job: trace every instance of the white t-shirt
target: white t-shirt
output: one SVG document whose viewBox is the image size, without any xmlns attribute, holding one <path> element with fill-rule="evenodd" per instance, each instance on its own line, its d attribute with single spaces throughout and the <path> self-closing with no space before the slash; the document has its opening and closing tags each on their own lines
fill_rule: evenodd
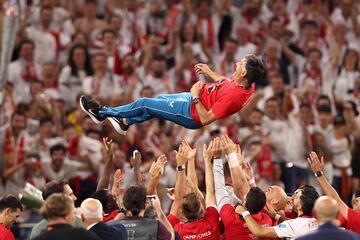
<svg viewBox="0 0 360 240">
<path fill-rule="evenodd" d="M 285 221 L 278 225 L 273 227 L 275 231 L 279 238 L 285 238 L 294 239 L 294 238 L 308 233 L 313 230 L 315 230 L 318 228 L 318 224 L 315 218 L 298 217 L 298 218 L 293 219 Z"/>
</svg>

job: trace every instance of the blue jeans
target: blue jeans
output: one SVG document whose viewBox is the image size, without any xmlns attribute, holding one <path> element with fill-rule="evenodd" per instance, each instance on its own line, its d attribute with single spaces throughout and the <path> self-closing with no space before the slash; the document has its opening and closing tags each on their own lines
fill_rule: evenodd
<svg viewBox="0 0 360 240">
<path fill-rule="evenodd" d="M 154 98 L 142 98 L 138 100 L 127 105 L 115 107 L 103 107 L 99 112 L 100 116 L 105 117 L 110 117 L 125 118 L 129 125 L 137 124 L 151 119 L 155 117 L 156 118 L 167 120 L 190 129 L 197 129 L 203 127 L 192 119 L 191 112 L 191 108 L 192 98 L 191 93 L 181 93 L 177 94 L 166 94 L 160 95 Z"/>
<path fill-rule="evenodd" d="M 310 175 L 310 171 L 307 169 L 296 167 L 297 166 L 288 167 L 287 164 L 283 164 L 282 174 L 284 185 L 285 183 L 285 192 L 288 193 L 294 193 L 294 192 L 298 186 L 296 185 L 300 182 L 303 182 L 308 183 Z"/>
</svg>

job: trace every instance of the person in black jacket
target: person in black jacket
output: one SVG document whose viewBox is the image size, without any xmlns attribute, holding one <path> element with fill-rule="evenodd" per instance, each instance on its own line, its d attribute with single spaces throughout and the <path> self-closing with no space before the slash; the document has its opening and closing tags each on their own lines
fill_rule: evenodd
<svg viewBox="0 0 360 240">
<path fill-rule="evenodd" d="M 64 194 L 60 193 L 55 193 L 48 198 L 43 205 L 40 210 L 41 215 L 48 221 L 48 225 L 47 229 L 42 232 L 38 237 L 34 238 L 34 240 L 64 240 L 62 239 L 71 240 L 101 240 L 97 236 L 90 232 L 84 229 L 80 228 L 75 228 L 73 227 L 75 220 L 75 210 L 73 201 L 69 197 Z"/>
<path fill-rule="evenodd" d="M 96 235 L 103 240 L 127 240 L 128 238 L 127 232 L 125 228 L 122 224 L 118 224 L 117 228 L 112 227 L 108 225 L 102 221 L 103 209 L 101 202 L 99 200 L 92 198 L 88 198 L 82 202 L 80 207 L 81 213 L 81 217 L 85 226 L 88 230 Z"/>
</svg>

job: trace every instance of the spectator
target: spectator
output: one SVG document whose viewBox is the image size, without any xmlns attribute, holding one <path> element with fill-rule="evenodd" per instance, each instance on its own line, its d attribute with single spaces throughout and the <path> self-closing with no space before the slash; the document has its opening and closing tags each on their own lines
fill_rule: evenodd
<svg viewBox="0 0 360 240">
<path fill-rule="evenodd" d="M 126 230 L 123 226 L 122 229 L 119 223 L 116 228 L 109 226 L 102 222 L 102 206 L 100 202 L 96 199 L 88 198 L 81 203 L 80 209 L 81 213 L 81 217 L 85 227 L 91 232 L 98 236 L 101 240 L 109 240 L 113 239 L 122 240 L 128 239 Z"/>
<path fill-rule="evenodd" d="M 51 239 L 62 239 L 64 238 L 72 240 L 100 240 L 96 236 L 82 228 L 74 228 L 73 226 L 75 222 L 75 210 L 72 199 L 64 194 L 60 193 L 54 193 L 47 199 L 43 205 L 40 210 L 41 215 L 48 221 L 48 226 L 46 230 L 41 233 L 38 237 L 34 238 L 34 240 Z"/>
<path fill-rule="evenodd" d="M 15 197 L 11 195 L 3 196 L 0 200 L 0 239 L 3 240 L 15 240 L 15 238 L 13 234 L 10 230 L 10 229 L 14 223 L 15 224 L 20 215 L 21 211 L 23 211 L 23 208 L 19 200 Z"/>
<path fill-rule="evenodd" d="M 316 200 L 313 211 L 315 216 L 319 223 L 319 228 L 303 236 L 295 238 L 299 240 L 316 239 L 320 237 L 328 239 L 360 239 L 360 236 L 346 231 L 338 228 L 335 224 L 336 224 L 336 219 L 339 212 L 339 208 L 335 200 L 327 196 L 323 196 Z"/>
</svg>

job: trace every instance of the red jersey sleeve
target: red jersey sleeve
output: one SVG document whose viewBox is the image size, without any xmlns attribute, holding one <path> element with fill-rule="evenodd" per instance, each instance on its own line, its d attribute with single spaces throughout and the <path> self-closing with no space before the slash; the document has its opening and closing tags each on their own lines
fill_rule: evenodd
<svg viewBox="0 0 360 240">
<path fill-rule="evenodd" d="M 359 234 L 360 234 L 360 212 L 357 212 L 350 208 L 348 208 L 348 215 L 347 224 L 347 228 Z"/>
<path fill-rule="evenodd" d="M 238 218 L 238 216 L 235 211 L 234 207 L 229 204 L 225 204 L 221 209 L 220 212 L 220 216 L 225 227 L 230 224 L 235 222 Z"/>
<path fill-rule="evenodd" d="M 168 220 L 173 227 L 175 227 L 175 225 L 177 225 L 180 221 L 180 219 L 179 219 L 174 215 L 170 213 L 167 217 Z"/>
<path fill-rule="evenodd" d="M 205 220 L 211 224 L 212 226 L 220 228 L 219 227 L 219 214 L 217 210 L 214 206 L 208 206 L 204 215 L 204 220 Z"/>
</svg>

